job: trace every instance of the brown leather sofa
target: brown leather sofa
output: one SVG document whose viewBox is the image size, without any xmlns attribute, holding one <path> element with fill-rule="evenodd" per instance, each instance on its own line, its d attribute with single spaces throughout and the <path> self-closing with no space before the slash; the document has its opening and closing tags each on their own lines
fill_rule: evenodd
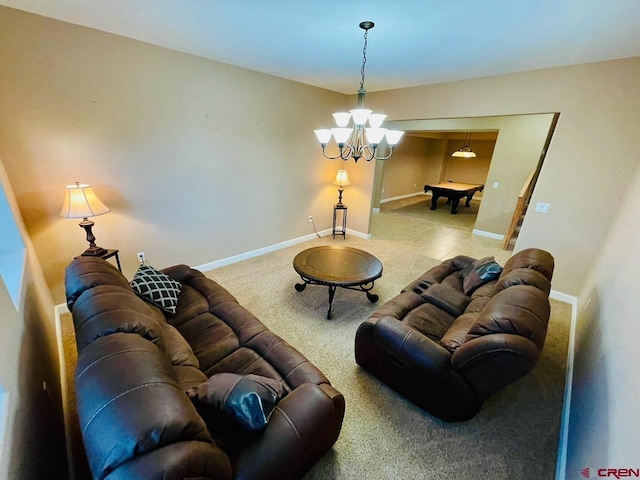
<svg viewBox="0 0 640 480">
<path fill-rule="evenodd" d="M 397 296 L 380 307 L 357 330 L 355 342 L 355 356 L 358 364 L 424 410 L 445 421 L 464 421 L 473 417 L 488 397 L 531 371 L 537 363 L 544 344 L 550 312 L 548 296 L 555 261 L 548 252 L 537 249 L 526 249 L 514 255 L 507 261 L 498 278 L 481 282 L 479 286 L 467 285 L 468 275 L 484 261 L 462 256 L 449 259 L 429 270 L 409 285 Z"/>
<path fill-rule="evenodd" d="M 75 378 L 78 415 L 89 465 L 95 479 L 262 479 L 288 479 L 301 477 L 337 441 L 344 415 L 344 396 L 331 386 L 327 378 L 299 352 L 271 332 L 225 289 L 196 270 L 182 264 L 162 270 L 182 285 L 175 314 L 168 314 L 135 294 L 124 276 L 110 264 L 99 258 L 80 257 L 67 266 L 65 279 L 68 306 L 73 315 L 79 355 Z M 277 403 L 266 427 L 260 430 L 244 430 L 219 412 L 197 406 L 184 392 L 223 372 L 268 377 L 280 383 L 289 393 Z"/>
</svg>

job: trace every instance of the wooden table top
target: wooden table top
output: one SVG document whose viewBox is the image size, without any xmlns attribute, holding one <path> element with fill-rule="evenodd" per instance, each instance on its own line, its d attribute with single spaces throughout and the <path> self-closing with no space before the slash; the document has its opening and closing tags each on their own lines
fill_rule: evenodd
<svg viewBox="0 0 640 480">
<path fill-rule="evenodd" d="M 485 186 L 481 184 L 469 184 L 457 182 L 441 182 L 439 183 L 427 184 L 426 187 L 444 188 L 453 190 L 458 191 L 464 191 Z"/>
<path fill-rule="evenodd" d="M 365 251 L 351 247 L 336 245 L 315 247 L 302 251 L 294 258 L 293 265 L 295 271 L 303 277 L 316 281 L 339 286 L 363 285 L 381 277 L 382 273 L 382 264 L 379 259 Z"/>
</svg>

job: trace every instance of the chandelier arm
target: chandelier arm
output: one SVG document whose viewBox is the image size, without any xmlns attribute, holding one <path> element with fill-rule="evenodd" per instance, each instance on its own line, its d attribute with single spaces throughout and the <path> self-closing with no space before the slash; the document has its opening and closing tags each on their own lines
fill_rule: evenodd
<svg viewBox="0 0 640 480">
<path fill-rule="evenodd" d="M 370 145 L 367 145 L 363 147 L 363 153 L 362 157 L 365 158 L 366 161 L 370 161 L 375 158 L 375 152 L 377 148 L 378 147 L 376 147 L 372 149 Z M 368 156 L 367 154 L 368 151 Z"/>
<path fill-rule="evenodd" d="M 387 156 L 385 157 L 379 157 L 375 156 L 375 150 L 373 158 L 377 160 L 385 160 L 389 159 L 392 155 L 393 151 L 393 147 L 389 146 L 389 152 Z"/>
<path fill-rule="evenodd" d="M 346 144 L 341 150 L 340 154 L 340 158 L 345 161 L 352 157 L 355 150 L 352 144 Z"/>
<path fill-rule="evenodd" d="M 340 154 L 336 155 L 338 156 L 333 156 L 327 155 L 326 150 L 324 146 L 322 146 L 322 152 L 325 158 L 330 159 L 335 159 L 342 158 L 341 153 L 342 153 L 342 149 L 340 149 Z"/>
</svg>

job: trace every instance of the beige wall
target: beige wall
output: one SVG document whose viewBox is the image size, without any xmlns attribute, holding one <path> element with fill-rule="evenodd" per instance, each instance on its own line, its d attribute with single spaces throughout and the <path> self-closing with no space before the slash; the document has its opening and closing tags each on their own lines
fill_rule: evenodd
<svg viewBox="0 0 640 480">
<path fill-rule="evenodd" d="M 460 140 L 448 140 L 443 161 L 443 167 L 440 181 L 451 181 L 474 184 L 485 184 L 488 173 L 495 144 L 495 141 L 485 140 L 479 140 L 473 141 L 471 145 L 472 149 L 476 154 L 476 158 L 467 158 L 451 157 L 451 153 L 457 150 L 462 146 Z M 482 198 L 482 192 L 478 192 L 473 198 Z"/>
<path fill-rule="evenodd" d="M 6 393 L 7 407 L 2 413 L 2 422 L 6 422 L 0 429 L 0 478 L 17 480 L 66 477 L 67 471 L 60 385 L 59 361 L 56 345 L 53 304 L 32 244 L 18 212 L 18 206 L 0 158 L 0 195 L 4 193 L 26 248 L 26 257 L 17 308 L 9 294 L 4 282 L 0 276 L 0 309 L 2 321 L 2 331 L 0 335 L 0 350 L 2 354 L 0 365 L 0 389 Z M 43 391 L 43 382 L 46 382 L 47 392 Z M 0 229 L 8 226 L 0 225 Z"/>
<path fill-rule="evenodd" d="M 439 171 L 441 162 L 434 162 L 428 157 L 429 145 L 429 140 L 417 137 L 405 136 L 391 158 L 381 163 L 383 174 L 381 185 L 381 199 L 385 200 L 391 198 L 421 192 L 425 181 L 433 176 L 431 172 L 435 169 Z"/>
<path fill-rule="evenodd" d="M 131 277 L 137 267 L 136 252 L 145 251 L 149 264 L 160 267 L 178 263 L 200 265 L 314 233 L 306 217 L 313 215 L 319 230 L 329 228 L 336 192 L 332 182 L 338 169 L 347 167 L 353 184 L 349 189 L 349 229 L 367 232 L 371 202 L 370 188 L 374 164 L 324 160 L 312 130 L 332 123 L 331 112 L 350 106 L 348 96 L 222 64 L 113 35 L 6 8 L 0 7 L 0 150 L 23 216 L 57 304 L 64 300 L 62 282 L 64 266 L 88 246 L 76 221 L 58 217 L 65 185 L 77 181 L 89 183 L 112 212 L 94 219 L 98 246 L 119 249 L 125 275 Z"/>
<path fill-rule="evenodd" d="M 602 247 L 612 220 L 618 211 L 620 193 L 625 191 L 638 160 L 637 153 L 640 149 L 639 121 L 640 113 L 640 97 L 637 93 L 637 86 L 640 82 L 640 57 L 607 62 L 382 92 L 368 93 L 367 102 L 377 111 L 383 111 L 395 120 L 407 119 L 454 118 L 553 112 L 561 113 L 532 201 L 551 202 L 549 214 L 528 214 L 518 238 L 517 249 L 535 246 L 549 250 L 557 258 L 553 289 L 577 296 L 593 259 Z M 505 205 L 514 203 L 527 173 L 507 189 L 489 190 L 484 193 L 484 204 L 490 192 L 499 193 Z M 487 183 L 504 179 L 493 176 L 493 171 L 501 139 L 499 134 Z M 489 214 L 493 221 L 508 225 L 511 216 L 496 211 Z M 514 159 L 510 158 L 507 165 L 515 169 Z"/>
<path fill-rule="evenodd" d="M 567 478 L 578 478 L 578 472 L 585 467 L 598 468 L 638 468 L 638 453 L 640 446 L 640 383 L 637 368 L 640 363 L 638 316 L 640 309 L 640 297 L 637 286 L 640 261 L 638 234 L 640 230 L 640 166 L 625 196 L 621 195 L 616 203 L 620 212 L 608 231 L 604 249 L 597 257 L 581 292 L 576 337 L 576 354 L 569 427 Z"/>
</svg>

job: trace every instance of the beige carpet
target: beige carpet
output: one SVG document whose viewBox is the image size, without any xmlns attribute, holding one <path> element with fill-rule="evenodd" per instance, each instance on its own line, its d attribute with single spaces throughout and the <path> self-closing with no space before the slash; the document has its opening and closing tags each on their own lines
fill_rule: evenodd
<svg viewBox="0 0 640 480">
<path fill-rule="evenodd" d="M 475 418 L 465 423 L 447 424 L 422 411 L 357 366 L 354 359 L 353 346 L 356 328 L 374 309 L 397 294 L 400 289 L 442 259 L 462 252 L 477 257 L 493 254 L 501 264 L 511 254 L 500 249 L 498 241 L 480 238 L 470 234 L 473 222 L 460 215 L 448 215 L 447 224 L 437 222 L 426 207 L 401 208 L 425 199 L 417 198 L 383 205 L 382 212 L 372 219 L 372 240 L 363 240 L 348 234 L 346 240 L 322 238 L 204 273 L 225 287 L 272 330 L 298 349 L 323 371 L 335 387 L 346 396 L 346 413 L 342 432 L 334 448 L 317 463 L 304 479 L 417 479 L 553 479 L 555 474 L 571 308 L 566 304 L 552 300 L 552 316 L 543 356 L 533 372 L 489 400 Z M 302 292 L 296 292 L 293 285 L 300 280 L 292 268 L 293 257 L 303 249 L 322 244 L 344 244 L 363 249 L 377 256 L 383 262 L 384 270 L 373 291 L 381 297 L 377 304 L 370 303 L 362 292 L 338 289 L 333 303 L 333 319 L 325 320 L 329 294 L 326 287 L 309 286 Z M 68 355 L 69 371 L 73 370 L 75 351 Z M 63 316 L 63 323 L 69 327 L 69 316 Z M 443 204 L 435 213 L 446 212 Z M 66 348 L 75 348 L 70 341 Z"/>
<path fill-rule="evenodd" d="M 465 423 L 447 424 L 420 410 L 357 366 L 354 359 L 353 344 L 357 327 L 376 307 L 397 294 L 401 288 L 438 261 L 423 254 L 410 242 L 391 242 L 384 240 L 361 240 L 348 235 L 347 240 L 320 239 L 206 273 L 223 285 L 271 329 L 297 348 L 324 372 L 335 387 L 346 396 L 346 414 L 342 432 L 333 450 L 314 467 L 306 479 L 553 479 L 555 472 L 563 394 L 570 306 L 552 300 L 552 314 L 547 341 L 541 361 L 531 374 L 490 399 L 475 418 Z M 296 292 L 293 285 L 300 280 L 290 265 L 295 254 L 306 248 L 327 243 L 342 243 L 369 251 L 382 261 L 385 270 L 372 292 L 381 295 L 378 304 L 371 304 L 361 292 L 338 289 L 334 300 L 332 320 L 325 320 L 328 298 L 327 287 L 309 286 L 302 292 Z"/>
</svg>

